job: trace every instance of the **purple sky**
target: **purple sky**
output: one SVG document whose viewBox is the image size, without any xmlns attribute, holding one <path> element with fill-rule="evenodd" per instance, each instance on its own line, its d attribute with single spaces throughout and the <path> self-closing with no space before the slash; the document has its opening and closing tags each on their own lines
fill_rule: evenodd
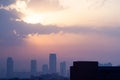
<svg viewBox="0 0 120 80">
<path fill-rule="evenodd" d="M 98 61 L 102 63 L 112 62 L 115 66 L 120 64 L 119 60 L 120 52 L 120 17 L 118 14 L 120 13 L 119 8 L 120 10 L 119 0 L 107 0 L 103 1 L 93 0 L 90 1 L 86 0 L 74 0 L 76 1 L 71 0 L 65 1 L 63 0 L 59 1 L 55 0 L 51 1 L 47 0 L 21 0 L 23 1 L 17 0 L 0 0 L 0 63 L 2 68 L 1 69 L 5 68 L 6 60 L 7 57 L 12 57 L 15 61 L 16 66 L 16 70 L 25 70 L 29 70 L 28 65 L 30 64 L 30 60 L 32 59 L 36 59 L 38 61 L 39 67 L 44 63 L 48 63 L 48 59 L 49 53 L 54 52 L 56 53 L 58 58 L 58 62 L 62 61 L 66 61 L 69 65 L 73 62 L 71 61 L 80 60 L 93 60 Z M 18 66 L 22 64 L 26 64 L 22 66 L 21 65 L 21 69 Z M 45 4 L 47 5 L 43 5 L 39 6 L 39 4 Z M 40 10 L 38 9 L 40 6 Z M 109 7 L 110 9 L 107 8 Z"/>
</svg>

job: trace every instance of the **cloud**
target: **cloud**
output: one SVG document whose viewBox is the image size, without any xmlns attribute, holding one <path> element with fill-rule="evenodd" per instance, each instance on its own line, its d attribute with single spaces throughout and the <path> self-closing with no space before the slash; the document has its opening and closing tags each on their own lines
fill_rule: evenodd
<svg viewBox="0 0 120 80">
<path fill-rule="evenodd" d="M 16 10 L 16 11 L 21 13 L 26 14 L 26 12 L 31 12 L 29 11 L 38 12 L 50 11 L 50 12 L 55 10 L 60 9 L 60 5 L 58 0 L 14 0 L 10 3 L 9 1 L 9 5 L 5 6 L 4 7 L 4 3 L 1 3 L 1 9 L 5 9 L 10 11 L 11 10 Z M 2 2 L 6 2 L 8 1 L 4 1 Z"/>
<path fill-rule="evenodd" d="M 15 45 L 19 45 L 25 42 L 22 40 L 27 37 L 29 34 L 33 34 L 34 36 L 34 34 L 45 35 L 43 34 L 48 35 L 52 33 L 57 34 L 62 31 L 62 32 L 66 34 L 67 33 L 79 35 L 87 35 L 85 34 L 89 35 L 89 34 L 93 35 L 95 34 L 99 36 L 100 35 L 102 35 L 108 37 L 114 37 L 118 39 L 120 34 L 120 26 L 118 25 L 117 25 L 106 27 L 95 28 L 91 26 L 66 26 L 62 27 L 54 25 L 50 25 L 34 24 L 28 24 L 22 21 L 17 21 L 15 20 L 20 18 L 18 17 L 17 13 L 14 13 L 14 11 L 8 11 L 12 9 L 12 8 L 6 9 L 8 10 L 4 9 L 6 10 L 2 9 L 0 9 L 0 23 L 1 27 L 0 32 L 0 44 L 5 46 L 9 45 L 10 46 Z M 17 9 L 19 10 L 17 11 L 21 11 L 23 10 L 22 7 Z"/>
<path fill-rule="evenodd" d="M 1 27 L 0 32 L 0 42 L 1 40 L 0 44 L 1 46 L 12 45 L 21 44 L 21 39 L 17 36 L 15 35 L 13 31 L 14 29 L 13 24 L 14 26 L 14 22 L 11 20 L 14 18 L 16 18 L 16 15 L 14 15 L 9 12 L 4 10 L 0 10 L 1 16 L 0 14 L 1 19 L 0 17 L 0 25 L 1 25 L 0 29 Z"/>
<path fill-rule="evenodd" d="M 47 14 L 49 13 L 53 13 L 60 10 L 63 9 L 61 5 L 60 5 L 58 0 L 16 0 L 15 2 L 7 6 L 5 6 L 1 5 L 0 8 L 0 9 L 4 9 L 11 12 L 16 11 L 17 14 L 19 18 L 15 20 L 20 21 L 24 21 L 24 22 L 36 24 L 37 23 L 42 23 L 41 18 L 41 17 L 45 19 L 47 18 L 54 15 L 55 14 L 50 15 L 52 14 Z M 46 15 L 46 18 L 45 17 Z M 44 21 L 45 23 L 45 20 Z"/>
<path fill-rule="evenodd" d="M 92 1 L 87 0 L 88 4 L 90 2 L 89 6 L 88 7 L 89 9 L 94 8 L 94 9 L 98 8 L 97 9 L 102 7 L 106 4 L 104 3 L 108 3 L 109 0 L 99 0 L 101 1 L 97 0 L 90 0 Z"/>
<path fill-rule="evenodd" d="M 15 0 L 0 0 L 0 5 L 7 6 L 15 2 Z"/>
<path fill-rule="evenodd" d="M 60 0 L 16 0 L 15 2 L 7 6 L 1 6 L 0 9 L 3 9 L 8 10 L 8 11 L 17 13 L 18 18 L 14 19 L 18 21 L 23 21 L 30 24 L 35 24 L 39 23 L 43 25 L 53 25 L 64 26 L 64 25 L 69 26 L 73 25 L 73 26 L 77 25 L 82 26 L 88 26 L 88 25 L 100 27 L 98 26 L 107 26 L 116 25 L 120 25 L 119 22 L 120 18 L 119 16 L 119 12 L 118 7 L 120 6 L 116 3 L 117 1 L 114 2 L 113 0 L 110 1 L 106 0 L 86 0 L 67 0 L 68 1 Z M 96 7 L 103 5 L 104 5 L 104 8 L 94 9 L 94 8 L 90 9 L 88 9 L 89 6 L 97 8 Z M 103 3 L 107 3 L 109 4 L 105 4 Z M 108 5 L 111 4 L 112 2 L 112 5 Z M 110 8 L 109 10 L 107 9 Z M 114 22 L 113 20 L 114 17 Z M 114 13 L 115 12 L 117 13 Z"/>
<path fill-rule="evenodd" d="M 48 44 L 53 43 L 54 43 L 54 40 L 57 41 L 59 40 L 61 44 L 64 43 L 64 44 L 68 43 L 68 42 L 64 40 L 64 39 L 68 39 L 70 38 L 70 40 L 68 41 L 71 41 L 71 38 L 73 38 L 73 41 L 72 42 L 77 42 L 76 40 L 79 40 L 79 37 L 89 35 L 93 35 L 102 36 L 110 38 L 120 39 L 119 34 L 120 36 L 119 28 L 116 27 L 116 29 L 114 28 L 109 29 L 109 28 L 104 29 L 104 28 L 100 30 L 90 28 L 78 27 L 61 27 L 63 28 L 59 27 L 50 25 L 49 26 L 45 26 L 38 24 L 40 25 L 30 25 L 25 23 L 13 22 L 11 20 L 11 23 L 2 25 L 5 27 L 1 27 L 0 34 L 0 42 L 1 46 L 18 46 L 23 44 L 26 43 L 26 39 L 28 41 L 34 41 L 32 42 L 36 41 L 34 39 L 38 40 L 36 42 L 36 43 L 40 41 L 40 44 L 43 41 L 44 44 L 44 40 L 52 41 Z M 52 40 L 53 38 L 53 42 Z M 43 40 L 41 41 L 39 40 Z M 70 44 L 71 42 L 69 42 Z M 13 23 L 15 24 L 12 24 Z M 61 32 L 63 33 L 60 33 Z"/>
<path fill-rule="evenodd" d="M 50 10 L 50 12 L 55 10 L 59 10 L 61 6 L 60 5 L 58 0 L 30 0 L 29 4 L 28 2 L 28 7 L 34 11 L 37 12 L 45 12 L 43 11 L 47 12 L 45 11 L 49 12 Z"/>
</svg>

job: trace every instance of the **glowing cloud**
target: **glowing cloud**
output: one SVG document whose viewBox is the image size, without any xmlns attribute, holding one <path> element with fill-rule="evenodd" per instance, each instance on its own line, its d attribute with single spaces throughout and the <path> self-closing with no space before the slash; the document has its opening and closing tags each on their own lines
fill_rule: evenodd
<svg viewBox="0 0 120 80">
<path fill-rule="evenodd" d="M 24 38 L 24 41 L 29 44 L 37 46 L 51 46 L 49 45 L 53 46 L 64 45 L 68 45 L 77 44 L 77 40 L 82 40 L 83 38 L 82 34 L 81 37 L 79 34 L 79 36 L 75 34 L 72 34 L 60 32 L 58 33 L 57 34 L 55 33 L 48 34 L 44 35 L 46 34 L 41 35 L 37 33 L 35 34 L 29 34 L 25 37 L 27 38 Z"/>
<path fill-rule="evenodd" d="M 47 12 L 56 10 L 60 8 L 59 1 L 57 0 L 30 0 L 30 2 L 28 4 L 28 8 L 32 9 L 34 12 Z"/>
<path fill-rule="evenodd" d="M 6 7 L 2 6 L 1 5 L 1 9 L 12 10 L 16 10 L 18 13 L 19 19 L 15 19 L 18 21 L 23 21 L 27 23 L 34 24 L 35 24 L 39 23 L 45 25 L 60 25 L 58 26 L 73 25 L 90 26 L 107 26 L 116 25 L 120 25 L 119 22 L 120 20 L 118 7 L 120 7 L 118 3 L 120 2 L 117 0 L 116 1 L 112 0 L 100 0 L 102 1 L 94 0 L 89 0 L 91 1 L 85 0 L 66 0 L 68 1 L 62 0 L 27 0 L 16 0 L 16 2 Z M 100 7 L 103 6 L 104 4 L 104 7 Z M 114 22 L 113 20 L 114 17 Z M 106 1 L 106 5 L 105 3 Z M 117 13 L 114 13 L 115 12 Z"/>
</svg>

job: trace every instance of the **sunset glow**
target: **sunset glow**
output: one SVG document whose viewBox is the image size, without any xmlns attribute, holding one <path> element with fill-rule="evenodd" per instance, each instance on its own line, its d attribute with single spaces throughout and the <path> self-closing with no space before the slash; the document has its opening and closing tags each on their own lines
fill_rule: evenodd
<svg viewBox="0 0 120 80">
<path fill-rule="evenodd" d="M 34 24 L 52 25 L 65 26 L 65 25 L 69 26 L 72 25 L 91 26 L 108 26 L 116 24 L 119 24 L 120 18 L 119 16 L 118 16 L 120 12 L 116 10 L 118 8 L 117 1 L 115 3 L 113 0 L 109 0 L 106 2 L 99 1 L 95 0 L 89 1 L 84 0 L 78 1 L 80 0 L 71 1 L 71 0 L 67 2 L 62 0 L 58 2 L 53 3 L 51 7 L 50 3 L 51 5 L 51 2 L 43 1 L 36 0 L 36 1 L 29 0 L 27 1 L 21 1 L 17 0 L 17 1 L 9 6 L 3 8 L 8 10 L 12 9 L 15 9 L 19 14 L 20 12 L 19 20 L 27 23 Z M 114 4 L 109 4 L 109 3 L 113 3 Z M 111 8 L 110 10 L 107 8 Z M 104 4 L 103 6 L 101 5 Z M 113 20 L 114 18 L 114 22 Z M 40 4 L 42 5 L 39 5 Z M 117 13 L 114 13 L 115 12 Z"/>
<path fill-rule="evenodd" d="M 103 63 L 110 62 L 114 64 L 112 65 L 119 65 L 120 63 L 120 57 L 119 59 L 120 53 L 120 0 L 0 0 L 0 59 L 2 67 L 0 65 L 0 71 L 2 71 L 1 67 L 2 68 L 5 68 L 6 63 L 5 62 L 5 61 L 7 57 L 11 57 L 15 58 L 16 63 L 20 62 L 23 64 L 29 63 L 30 59 L 37 59 L 40 67 L 44 63 L 48 63 L 48 58 L 49 53 L 56 53 L 57 57 L 59 55 L 58 62 L 63 61 L 67 61 L 70 66 L 72 61 L 86 60 L 98 61 Z M 16 69 L 14 69 L 19 71 L 17 68 L 22 68 L 23 72 L 25 66 L 29 71 L 28 66 L 24 65 L 23 66 L 19 65 L 18 64 L 17 66 L 16 64 Z M 3 72 L 7 70 L 3 69 Z"/>
<path fill-rule="evenodd" d="M 25 16 L 23 19 L 24 22 L 32 24 L 43 23 L 44 18 L 43 17 L 42 15 L 34 15 L 36 14 L 33 15 Z"/>
</svg>

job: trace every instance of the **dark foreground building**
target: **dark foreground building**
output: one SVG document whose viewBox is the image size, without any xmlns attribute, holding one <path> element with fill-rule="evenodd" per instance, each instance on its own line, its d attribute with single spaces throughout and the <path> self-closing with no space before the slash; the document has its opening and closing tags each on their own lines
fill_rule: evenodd
<svg viewBox="0 0 120 80">
<path fill-rule="evenodd" d="M 73 80 L 96 80 L 97 77 L 96 76 L 97 71 L 98 67 L 98 62 L 83 62 L 77 61 L 79 62 L 74 62 L 72 67 L 71 65 L 70 72 L 70 79 Z"/>
<path fill-rule="evenodd" d="M 116 66 L 112 67 L 113 66 L 109 67 L 99 67 L 98 70 L 97 76 L 99 80 L 120 80 L 120 67 L 114 67 Z"/>
<path fill-rule="evenodd" d="M 120 67 L 111 67 L 113 66 L 107 67 L 100 67 L 98 66 L 98 62 L 96 61 L 77 61 L 72 64 L 74 65 L 70 67 L 70 80 L 120 80 Z"/>
</svg>

